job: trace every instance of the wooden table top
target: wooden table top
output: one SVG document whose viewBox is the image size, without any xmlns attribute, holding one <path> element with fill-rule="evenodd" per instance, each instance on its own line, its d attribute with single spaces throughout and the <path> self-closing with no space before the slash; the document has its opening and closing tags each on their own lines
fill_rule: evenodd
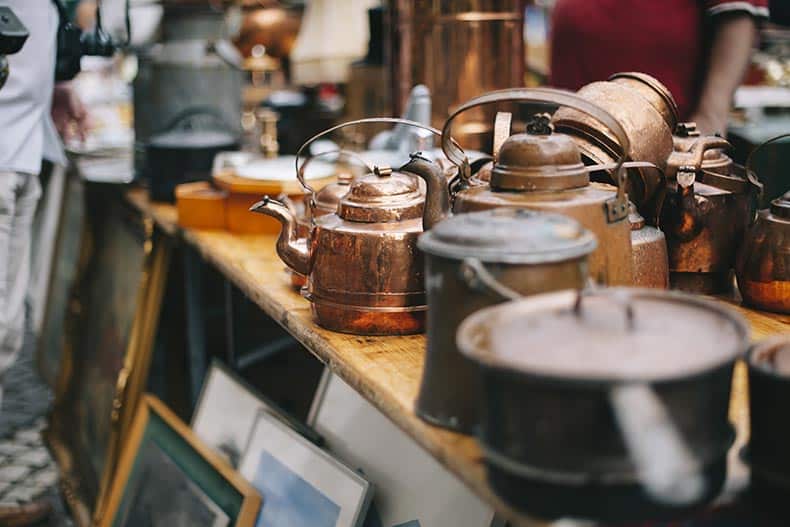
<svg viewBox="0 0 790 527">
<path fill-rule="evenodd" d="M 146 190 L 128 191 L 127 199 L 144 214 L 148 215 L 168 234 L 180 236 L 238 287 L 267 314 L 276 320 L 335 373 L 362 395 L 504 517 L 516 525 L 534 527 L 542 524 L 515 512 L 494 495 L 487 483 L 480 449 L 474 439 L 427 424 L 415 415 L 414 405 L 423 368 L 425 341 L 424 335 L 397 337 L 365 337 L 335 333 L 318 327 L 312 320 L 308 302 L 292 289 L 283 264 L 275 252 L 275 235 L 239 235 L 221 231 L 198 231 L 181 229 L 177 223 L 177 214 L 175 206 L 149 202 Z M 758 312 L 733 304 L 751 323 L 753 339 L 757 340 L 773 335 L 790 332 L 790 316 Z M 749 417 L 744 413 L 745 398 L 740 397 L 733 416 L 741 437 Z M 736 380 L 736 392 L 745 393 L 745 385 Z"/>
</svg>

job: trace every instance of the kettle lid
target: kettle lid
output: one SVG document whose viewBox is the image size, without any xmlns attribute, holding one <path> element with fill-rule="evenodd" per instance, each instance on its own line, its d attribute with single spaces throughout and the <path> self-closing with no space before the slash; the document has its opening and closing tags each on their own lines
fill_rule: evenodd
<svg viewBox="0 0 790 527">
<path fill-rule="evenodd" d="M 389 167 L 374 167 L 374 172 L 359 178 L 351 184 L 347 193 L 340 199 L 337 209 L 337 213 L 343 220 L 367 223 L 386 223 L 421 218 L 423 213 L 425 198 L 424 193 L 416 176 L 394 171 Z"/>
<path fill-rule="evenodd" d="M 772 215 L 780 217 L 784 219 L 790 219 L 790 190 L 783 195 L 771 201 L 770 210 Z"/>
<path fill-rule="evenodd" d="M 454 259 L 473 257 L 484 262 L 519 264 L 539 264 L 571 260 L 591 253 L 597 246 L 596 237 L 576 221 L 564 215 L 517 208 L 498 208 L 489 210 L 456 215 L 441 222 L 420 236 L 417 246 L 426 253 Z"/>
<path fill-rule="evenodd" d="M 549 113 L 537 114 L 528 124 L 526 133 L 514 134 L 503 143 L 498 153 L 496 162 L 491 170 L 490 185 L 493 190 L 523 191 L 560 190 L 583 187 L 589 185 L 589 173 L 582 162 L 580 149 L 569 135 L 555 133 Z"/>
</svg>

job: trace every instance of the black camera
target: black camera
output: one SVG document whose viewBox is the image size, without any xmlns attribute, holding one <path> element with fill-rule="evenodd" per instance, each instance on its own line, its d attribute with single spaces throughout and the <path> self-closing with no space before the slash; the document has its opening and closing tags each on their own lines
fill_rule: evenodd
<svg viewBox="0 0 790 527">
<path fill-rule="evenodd" d="M 0 6 L 0 89 L 4 85 L 9 73 L 8 64 L 6 55 L 17 53 L 23 46 L 29 34 L 25 27 L 9 7 Z"/>
</svg>

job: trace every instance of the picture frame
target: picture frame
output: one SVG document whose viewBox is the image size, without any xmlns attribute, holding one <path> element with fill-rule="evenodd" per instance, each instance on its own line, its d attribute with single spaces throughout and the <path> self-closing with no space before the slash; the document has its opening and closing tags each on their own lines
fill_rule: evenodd
<svg viewBox="0 0 790 527">
<path fill-rule="evenodd" d="M 311 429 L 288 414 L 271 400 L 259 393 L 221 361 L 214 358 L 204 379 L 191 421 L 191 427 L 196 436 L 228 460 L 232 467 L 237 468 L 241 457 L 246 450 L 260 411 L 267 411 L 280 417 L 284 422 L 298 433 L 313 443 L 320 443 L 321 437 Z"/>
<path fill-rule="evenodd" d="M 152 220 L 143 217 L 127 203 L 117 188 L 88 185 L 86 189 L 86 221 L 84 261 L 77 276 L 69 303 L 70 309 L 65 323 L 66 333 L 52 409 L 44 436 L 61 474 L 61 487 L 75 523 L 80 527 L 91 525 L 92 516 L 100 512 L 119 454 L 121 438 L 125 436 L 147 378 L 171 250 L 171 240 L 155 229 Z"/>
<path fill-rule="evenodd" d="M 308 425 L 312 427 L 323 437 L 327 450 L 347 465 L 360 472 L 376 487 L 365 527 L 372 527 L 493 527 L 502 524 L 491 508 L 443 466 L 344 381 L 326 367 L 308 419 Z"/>
<path fill-rule="evenodd" d="M 107 506 L 95 520 L 98 527 L 190 527 L 194 526 L 221 527 L 253 527 L 261 504 L 260 496 L 253 486 L 228 465 L 226 461 L 196 437 L 189 427 L 158 399 L 151 395 L 145 395 L 141 400 L 124 445 L 108 495 Z"/>
<path fill-rule="evenodd" d="M 263 495 L 264 501 L 255 527 L 287 526 L 292 527 L 361 527 L 364 523 L 372 495 L 373 488 L 368 480 L 293 430 L 277 416 L 263 409 L 259 413 L 246 451 L 240 462 L 239 471 Z"/>
</svg>

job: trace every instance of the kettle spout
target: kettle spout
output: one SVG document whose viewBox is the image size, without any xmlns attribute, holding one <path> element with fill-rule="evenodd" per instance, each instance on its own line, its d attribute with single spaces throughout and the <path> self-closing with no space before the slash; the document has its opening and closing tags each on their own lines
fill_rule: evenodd
<svg viewBox="0 0 790 527">
<path fill-rule="evenodd" d="M 282 227 L 276 246 L 277 253 L 287 266 L 299 274 L 306 275 L 310 274 L 311 262 L 309 245 L 305 243 L 306 240 L 298 238 L 297 231 L 296 217 L 284 203 L 265 196 L 262 200 L 252 205 L 250 211 L 267 215 L 279 221 Z"/>
<path fill-rule="evenodd" d="M 427 187 L 427 193 L 423 216 L 423 229 L 427 231 L 450 214 L 450 194 L 448 182 L 441 168 L 435 163 L 423 157 L 419 152 L 411 155 L 410 161 L 399 170 L 413 174 L 426 181 Z"/>
</svg>

